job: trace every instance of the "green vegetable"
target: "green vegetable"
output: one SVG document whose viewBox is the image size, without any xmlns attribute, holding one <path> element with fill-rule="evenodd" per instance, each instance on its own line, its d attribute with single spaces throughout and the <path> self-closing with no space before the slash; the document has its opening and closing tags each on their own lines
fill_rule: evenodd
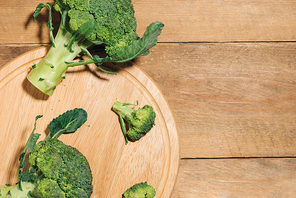
<svg viewBox="0 0 296 198">
<path fill-rule="evenodd" d="M 156 194 L 156 193 L 155 189 L 151 186 L 146 183 L 148 182 L 144 182 L 133 185 L 131 188 L 130 188 L 126 190 L 123 194 L 122 198 L 153 198 Z"/>
<path fill-rule="evenodd" d="M 142 108 L 135 109 L 127 106 L 129 105 L 133 105 L 129 103 L 122 103 L 118 101 L 116 101 L 112 108 L 114 112 L 118 114 L 121 126 L 125 138 L 125 142 L 127 145 L 128 141 L 128 140 L 133 141 L 133 142 L 138 140 L 150 131 L 155 124 L 155 119 L 156 115 L 153 109 L 150 105 L 146 105 Z M 128 131 L 125 130 L 128 129 Z"/>
<path fill-rule="evenodd" d="M 72 146 L 66 145 L 61 141 L 57 139 L 61 134 L 75 132 L 87 119 L 87 115 L 86 111 L 80 108 L 75 108 L 77 109 L 69 110 L 51 121 L 48 127 L 50 132 L 46 139 L 37 143 L 40 134 L 35 133 L 37 120 L 43 116 L 37 116 L 35 122 L 34 128 L 26 144 L 23 152 L 20 156 L 19 175 L 19 181 L 16 185 L 10 186 L 5 185 L 0 188 L 0 198 L 27 198 L 31 197 L 36 198 L 74 198 L 78 197 L 83 198 L 87 198 L 91 196 L 93 190 L 92 181 L 92 176 L 89 164 L 85 156 Z M 28 159 L 30 166 L 28 170 L 24 172 L 23 169 L 26 165 L 25 156 L 29 152 Z"/>
<path fill-rule="evenodd" d="M 56 87 L 65 76 L 66 71 L 68 67 L 93 63 L 97 64 L 98 68 L 104 71 L 99 65 L 105 62 L 122 63 L 132 60 L 137 57 L 148 54 L 150 48 L 157 44 L 157 40 L 164 26 L 161 22 L 155 22 L 150 24 L 141 39 L 136 33 L 137 24 L 134 15 L 134 9 L 131 0 L 90 0 L 86 1 L 78 0 L 56 0 L 53 7 L 50 3 L 44 4 L 39 4 L 36 9 L 33 15 L 34 21 L 43 8 L 49 9 L 49 19 L 48 24 L 52 46 L 47 54 L 38 65 L 33 65 L 32 69 L 27 78 L 31 83 L 43 92 L 49 95 L 52 95 Z M 53 8 L 60 13 L 61 22 L 59 28 L 54 38 L 53 31 L 52 16 Z M 88 49 L 94 46 L 102 46 L 107 55 L 103 57 L 96 55 L 93 56 Z M 89 56 L 91 60 L 73 61 L 81 52 Z"/>
</svg>

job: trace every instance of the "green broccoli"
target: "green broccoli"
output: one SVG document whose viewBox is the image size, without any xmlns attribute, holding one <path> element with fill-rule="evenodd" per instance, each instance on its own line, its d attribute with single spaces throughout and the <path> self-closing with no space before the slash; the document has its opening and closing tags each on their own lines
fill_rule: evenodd
<svg viewBox="0 0 296 198">
<path fill-rule="evenodd" d="M 134 15 L 134 9 L 131 0 L 89 0 L 85 1 L 79 0 L 56 0 L 53 6 L 50 3 L 38 5 L 33 15 L 34 21 L 39 14 L 43 7 L 49 9 L 49 19 L 48 24 L 52 46 L 48 53 L 38 64 L 34 64 L 27 78 L 31 83 L 45 94 L 52 95 L 57 85 L 64 79 L 67 68 L 70 67 L 94 63 L 104 72 L 108 72 L 100 67 L 100 63 L 111 62 L 115 64 L 129 61 L 137 57 L 148 54 L 150 48 L 157 44 L 157 40 L 164 26 L 161 22 L 155 22 L 150 24 L 141 39 L 136 33 L 137 24 Z M 59 12 L 61 20 L 59 28 L 54 38 L 53 31 L 52 16 L 53 8 Z M 95 55 L 93 57 L 88 49 L 95 46 L 98 46 L 104 49 L 107 55 L 102 57 Z M 73 61 L 81 53 L 88 55 L 90 60 Z"/>
<path fill-rule="evenodd" d="M 122 198 L 153 198 L 156 194 L 156 193 L 155 189 L 151 186 L 146 183 L 148 182 L 144 182 L 133 185 L 131 188 L 130 188 L 125 191 L 122 196 Z"/>
<path fill-rule="evenodd" d="M 20 156 L 19 175 L 19 182 L 15 185 L 11 186 L 7 185 L 0 187 L 0 198 L 27 198 L 31 197 L 36 198 L 78 198 L 76 197 L 87 198 L 91 196 L 93 190 L 91 169 L 85 156 L 72 146 L 66 145 L 61 141 L 57 139 L 61 134 L 75 132 L 87 119 L 87 114 L 83 109 L 78 108 L 70 110 L 52 120 L 48 126 L 50 132 L 46 139 L 37 143 L 40 134 L 34 132 L 36 128 L 36 120 L 43 116 L 37 116 L 35 122 L 35 126 L 28 140 L 23 152 Z M 26 164 L 25 157 L 26 153 L 29 153 L 28 160 L 30 166 L 28 170 L 24 172 L 23 170 Z"/>
<path fill-rule="evenodd" d="M 129 105 L 133 105 L 129 103 L 122 103 L 118 101 L 116 101 L 112 108 L 113 110 L 114 111 L 118 114 L 121 126 L 125 138 L 125 142 L 127 145 L 128 141 L 128 140 L 133 141 L 133 142 L 138 140 L 150 131 L 155 124 L 155 121 L 156 115 L 153 109 L 150 105 L 146 105 L 142 108 L 138 108 L 137 110 L 127 106 Z M 127 127 L 125 123 L 125 121 L 127 123 Z M 128 131 L 125 130 L 128 128 Z"/>
</svg>

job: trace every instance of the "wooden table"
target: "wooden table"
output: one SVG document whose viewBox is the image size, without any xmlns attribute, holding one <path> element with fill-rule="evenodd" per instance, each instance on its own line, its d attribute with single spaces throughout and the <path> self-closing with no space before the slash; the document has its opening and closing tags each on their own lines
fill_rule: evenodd
<svg viewBox="0 0 296 198">
<path fill-rule="evenodd" d="M 142 69 L 150 75 L 163 92 L 174 114 L 179 132 L 181 162 L 177 181 L 171 197 L 175 198 L 198 197 L 296 197 L 296 55 L 296 2 L 291 0 L 194 0 L 133 0 L 138 24 L 138 34 L 142 35 L 147 25 L 154 21 L 162 21 L 165 25 L 157 46 L 153 47 L 150 55 L 139 58 L 133 61 Z M 0 66 L 23 53 L 40 46 L 49 43 L 48 30 L 44 22 L 48 20 L 45 12 L 40 19 L 33 24 L 31 15 L 37 4 L 47 0 L 28 0 L 24 1 L 14 0 L 0 0 Z"/>
</svg>

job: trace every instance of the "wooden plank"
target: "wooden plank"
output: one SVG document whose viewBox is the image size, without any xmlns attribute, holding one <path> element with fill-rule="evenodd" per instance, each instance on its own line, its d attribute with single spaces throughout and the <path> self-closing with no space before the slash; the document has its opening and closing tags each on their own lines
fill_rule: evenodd
<svg viewBox="0 0 296 198">
<path fill-rule="evenodd" d="M 296 159 L 285 159 L 205 159 L 181 160 L 180 170 L 175 188 L 171 197 L 172 198 L 213 198 L 220 197 L 243 198 L 255 198 L 270 197 L 274 198 L 285 197 L 295 197 L 296 189 L 295 190 L 296 181 L 295 177 L 296 171 Z"/>
<path fill-rule="evenodd" d="M 243 44 L 160 44 L 154 47 L 150 55 L 139 58 L 135 62 L 153 78 L 163 92 L 169 103 L 177 120 L 181 149 L 181 157 L 189 158 L 200 157 L 239 157 L 258 156 L 262 157 L 269 156 L 295 156 L 296 150 L 296 124 L 295 120 L 296 114 L 296 96 L 295 92 L 296 86 L 296 62 L 295 57 L 296 43 L 245 43 Z"/>
<path fill-rule="evenodd" d="M 295 120 L 296 112 L 296 96 L 295 92 L 296 72 L 296 58 L 295 54 L 296 48 L 296 43 L 271 43 L 219 44 L 179 44 L 159 44 L 152 48 L 150 55 L 141 57 L 135 60 L 136 64 L 151 76 L 163 92 L 173 111 L 178 126 L 181 152 L 181 157 L 185 158 L 206 157 L 249 157 L 282 156 L 295 156 L 296 150 L 296 124 Z M 13 58 L 22 47 L 14 46 L 0 46 L 0 65 L 5 64 L 7 55 Z"/>
<path fill-rule="evenodd" d="M 137 12 L 137 16 L 139 24 L 148 23 L 154 21 L 160 20 L 165 24 L 164 33 L 161 38 L 161 42 L 195 42 L 214 41 L 218 42 L 223 41 L 278 41 L 295 40 L 296 19 L 294 10 L 296 9 L 296 2 L 288 0 L 234 0 L 228 1 L 206 0 L 191 1 L 191 0 L 166 0 L 161 1 L 157 0 L 133 0 Z"/>
<path fill-rule="evenodd" d="M 294 12 L 296 8 L 296 2 L 289 0 L 264 0 L 260 1 L 254 0 L 236 0 L 228 1 L 206 0 L 193 1 L 189 0 L 133 0 L 136 16 L 138 23 L 138 32 L 141 36 L 150 22 L 159 21 L 164 23 L 165 27 L 159 39 L 160 42 L 194 42 L 249 41 L 295 41 L 296 37 L 296 13 Z M 32 14 L 38 4 L 47 2 L 47 0 L 36 0 L 25 1 L 11 0 L 9 1 L 0 1 L 0 25 L 2 29 L 0 32 L 0 43 L 49 43 L 48 32 L 46 25 L 47 17 L 44 10 L 36 23 L 32 23 Z M 58 17 L 57 12 L 54 17 L 55 22 Z M 53 4 L 54 0 L 48 0 Z"/>
<path fill-rule="evenodd" d="M 46 9 L 42 10 L 37 19 L 33 24 L 33 13 L 37 5 L 40 3 L 55 2 L 52 0 L 37 0 L 21 1 L 15 0 L 9 1 L 5 1 L 1 0 L 0 3 L 0 25 L 2 28 L 0 32 L 0 43 L 24 44 L 29 43 L 50 43 L 48 28 L 46 24 L 48 20 L 48 13 Z M 57 11 L 54 15 L 53 21 L 58 23 L 54 27 L 57 31 L 59 20 Z"/>
<path fill-rule="evenodd" d="M 34 44 L 32 45 L 0 45 L 0 68 L 4 65 L 11 61 L 15 58 L 16 58 L 22 54 L 34 49 L 38 48 L 39 47 L 43 45 Z"/>
</svg>

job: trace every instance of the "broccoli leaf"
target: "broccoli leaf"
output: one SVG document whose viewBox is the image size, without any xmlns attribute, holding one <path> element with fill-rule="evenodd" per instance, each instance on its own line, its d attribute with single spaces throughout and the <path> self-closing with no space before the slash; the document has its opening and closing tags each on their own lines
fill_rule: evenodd
<svg viewBox="0 0 296 198">
<path fill-rule="evenodd" d="M 53 33 L 53 31 L 54 27 L 53 29 L 52 19 L 52 15 L 53 9 L 51 4 L 49 3 L 45 3 L 47 4 L 40 3 L 36 8 L 33 14 L 33 22 L 35 21 L 37 17 L 40 13 L 43 7 L 47 8 L 49 11 L 49 19 L 47 25 L 49 28 L 50 37 L 51 41 L 53 47 L 55 47 L 55 43 Z"/>
<path fill-rule="evenodd" d="M 86 38 L 87 38 L 92 35 L 95 29 L 95 27 L 96 23 L 94 19 L 92 20 L 90 20 L 82 25 L 78 28 L 77 32 L 82 35 Z"/>
<path fill-rule="evenodd" d="M 45 5 L 42 3 L 40 3 L 36 8 L 33 14 L 33 21 L 35 21 L 37 17 L 40 13 L 42 9 Z"/>
<path fill-rule="evenodd" d="M 87 64 L 96 63 L 110 62 L 117 63 L 123 63 L 131 60 L 137 57 L 150 54 L 149 53 L 149 49 L 157 44 L 157 40 L 164 26 L 164 24 L 160 22 L 154 22 L 148 26 L 142 38 L 138 38 L 140 39 L 134 41 L 131 45 L 127 46 L 113 56 L 107 56 L 103 58 L 101 58 L 95 55 L 91 60 L 86 60 L 70 62 L 66 62 L 69 68 L 70 67 Z"/>
<path fill-rule="evenodd" d="M 130 45 L 124 48 L 119 52 L 114 55 L 114 57 L 117 57 L 113 61 L 118 63 L 123 62 L 125 62 L 133 59 L 139 56 L 146 55 L 149 53 L 149 49 L 157 44 L 157 40 L 164 26 L 164 24 L 160 22 L 154 22 L 149 25 L 146 30 L 146 31 L 141 39 L 136 40 Z"/>
<path fill-rule="evenodd" d="M 64 46 L 68 47 L 69 51 L 72 53 L 75 51 L 72 49 L 72 45 L 74 44 L 76 40 L 79 40 L 82 36 L 85 39 L 89 37 L 93 32 L 95 29 L 95 20 L 89 20 L 89 21 L 85 23 L 81 26 L 79 28 L 72 36 L 71 41 L 67 44 Z M 82 40 L 83 42 L 83 39 Z"/>
<path fill-rule="evenodd" d="M 80 108 L 74 108 L 76 109 L 66 111 L 66 112 L 53 119 L 48 126 L 48 128 L 50 132 L 45 140 L 47 140 L 57 138 L 62 134 L 65 133 L 70 133 L 74 132 L 86 122 L 87 118 L 87 113 L 84 109 Z"/>
<path fill-rule="evenodd" d="M 32 152 L 36 144 L 36 143 L 40 136 L 40 134 L 36 133 L 34 133 L 36 129 L 37 120 L 42 117 L 43 117 L 43 115 L 40 115 L 36 116 L 33 130 L 28 140 L 24 149 L 24 152 Z"/>
<path fill-rule="evenodd" d="M 24 148 L 24 149 L 19 158 L 20 163 L 19 166 L 19 171 L 18 175 L 19 181 L 19 187 L 22 191 L 22 184 L 21 179 L 23 175 L 23 168 L 24 168 L 26 164 L 25 160 L 25 156 L 27 152 L 32 152 L 36 144 L 36 143 L 40 136 L 40 134 L 36 133 L 34 133 L 36 129 L 36 124 L 38 119 L 42 117 L 42 115 L 37 115 L 39 116 L 36 116 L 33 130 Z"/>
</svg>

